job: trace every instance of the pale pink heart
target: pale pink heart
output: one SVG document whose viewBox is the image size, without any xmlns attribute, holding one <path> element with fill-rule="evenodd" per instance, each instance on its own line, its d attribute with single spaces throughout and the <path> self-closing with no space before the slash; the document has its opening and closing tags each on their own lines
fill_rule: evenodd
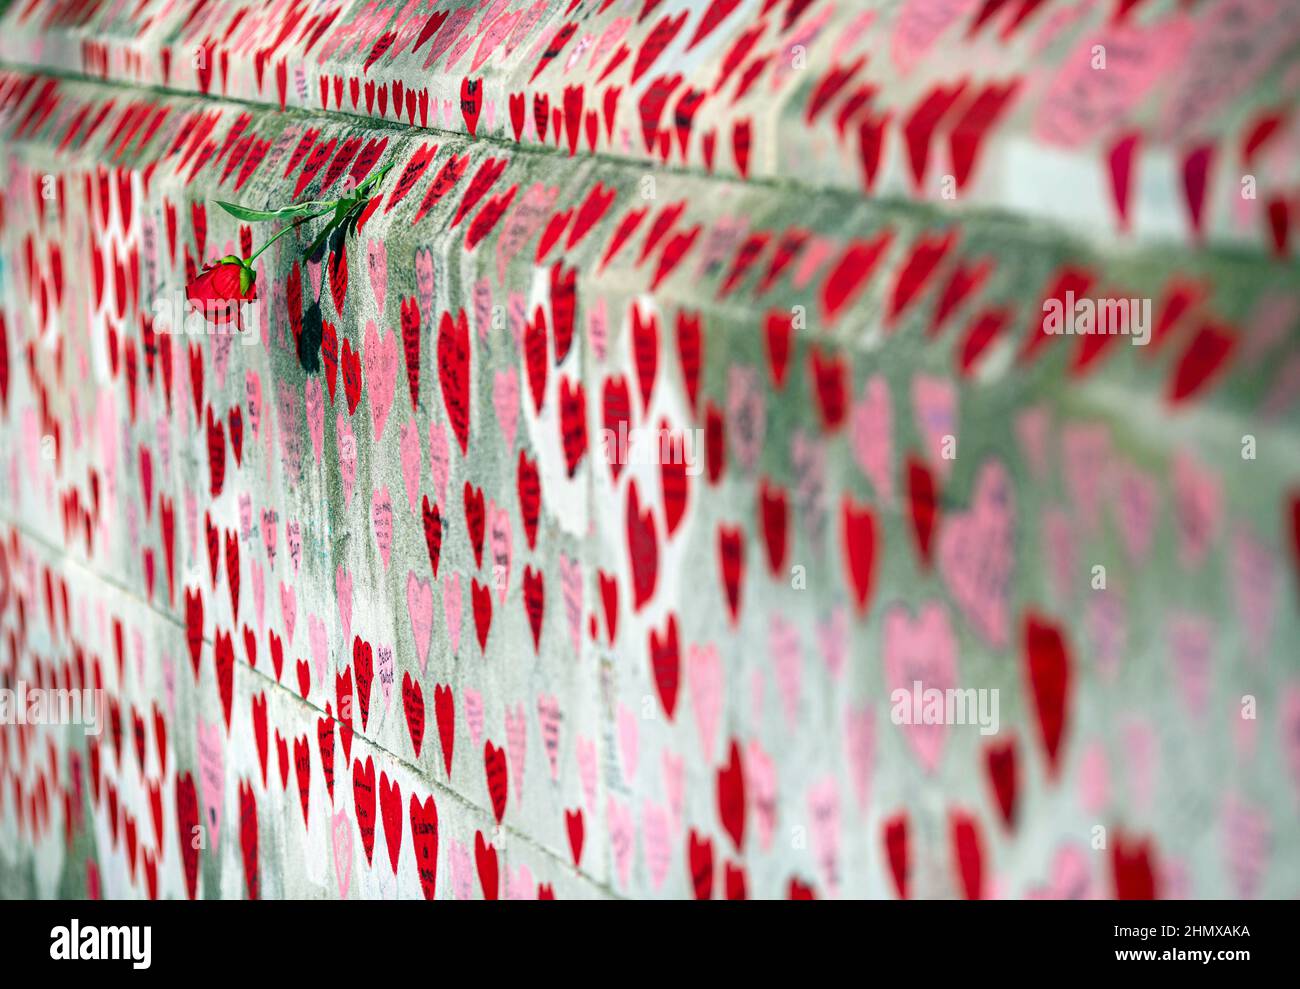
<svg viewBox="0 0 1300 989">
<path fill-rule="evenodd" d="M 858 808 L 863 810 L 867 803 L 875 762 L 875 711 L 870 705 L 847 708 L 845 719 L 845 750 L 849 774 Z"/>
<path fill-rule="evenodd" d="M 1100 520 L 1101 504 L 1112 499 L 1105 483 L 1113 476 L 1113 455 L 1109 427 L 1103 424 L 1085 423 L 1071 423 L 1062 430 L 1062 461 L 1071 508 L 1089 532 L 1095 532 Z"/>
<path fill-rule="evenodd" d="M 559 186 L 547 187 L 538 182 L 527 189 L 502 222 L 497 244 L 496 258 L 498 282 L 505 285 L 507 265 L 549 219 L 560 191 Z M 489 122 L 488 131 L 492 130 Z"/>
<path fill-rule="evenodd" d="M 952 381 L 946 378 L 918 374 L 912 381 L 912 400 L 916 427 L 921 439 L 922 453 L 941 478 L 947 480 L 953 460 L 943 455 L 950 436 L 954 455 L 957 448 L 957 391 Z"/>
<path fill-rule="evenodd" d="M 888 383 L 883 374 L 875 374 L 866 382 L 862 397 L 853 407 L 851 421 L 851 440 L 854 457 L 861 470 L 871 482 L 881 503 L 891 507 L 894 499 L 893 482 L 893 430 L 892 401 Z"/>
<path fill-rule="evenodd" d="M 662 807 L 647 800 L 642 804 L 642 837 L 644 854 L 652 888 L 656 891 L 662 888 L 669 869 L 671 858 L 671 826 L 668 813 Z"/>
<path fill-rule="evenodd" d="M 492 327 L 494 312 L 493 291 L 489 277 L 485 276 L 476 281 L 473 286 L 472 295 L 474 327 L 479 337 L 486 345 L 489 341 L 489 332 Z"/>
<path fill-rule="evenodd" d="M 1160 765 L 1157 734 L 1149 722 L 1139 717 L 1133 717 L 1121 729 L 1121 749 L 1124 754 L 1124 764 L 1128 771 L 1128 801 L 1140 812 L 1145 813 L 1152 805 Z"/>
<path fill-rule="evenodd" d="M 308 261 L 306 265 L 312 290 L 312 294 L 313 298 L 319 299 L 321 291 L 322 281 L 322 264 L 319 262 L 314 262 Z"/>
<path fill-rule="evenodd" d="M 826 505 L 827 498 L 826 483 L 826 444 L 819 438 L 800 429 L 794 431 L 791 442 L 791 467 L 796 478 L 795 497 L 797 510 L 795 514 L 802 519 L 805 531 L 810 542 L 820 545 L 825 536 L 827 516 Z"/>
<path fill-rule="evenodd" d="M 585 806 L 590 814 L 595 815 L 596 784 L 597 780 L 598 760 L 594 740 L 579 736 L 576 743 L 576 753 L 579 770 L 579 776 L 585 800 Z"/>
<path fill-rule="evenodd" d="M 603 363 L 605 359 L 608 334 L 608 319 L 604 297 L 598 297 L 589 305 L 588 316 L 588 340 L 597 363 Z"/>
<path fill-rule="evenodd" d="M 253 520 L 253 514 L 252 499 L 248 492 L 239 492 L 240 538 L 245 541 L 251 539 Z"/>
<path fill-rule="evenodd" d="M 1110 782 L 1109 765 L 1104 743 L 1099 740 L 1090 743 L 1084 750 L 1080 759 L 1079 792 L 1080 804 L 1089 814 L 1100 814 L 1105 808 L 1110 796 Z"/>
<path fill-rule="evenodd" d="M 820 36 L 826 23 L 835 11 L 834 5 L 819 5 L 817 10 L 799 20 L 783 38 L 781 44 L 792 46 L 785 51 L 794 50 L 796 45 L 800 51 L 806 51 Z M 784 88 L 787 80 L 798 72 L 802 71 L 803 63 L 795 58 L 780 58 L 774 60 L 769 77 L 770 91 L 774 94 L 781 92 Z M 844 27 L 847 32 L 853 30 L 857 22 L 851 22 Z M 838 64 L 843 60 L 838 55 L 833 60 Z M 874 12 L 868 11 L 867 16 Z"/>
<path fill-rule="evenodd" d="M 1130 559 L 1139 564 L 1145 564 L 1159 524 L 1157 515 L 1159 494 L 1156 480 L 1149 474 L 1129 465 L 1118 468 L 1113 487 L 1115 495 L 1112 514 L 1116 521 Z"/>
<path fill-rule="evenodd" d="M 433 594 L 431 582 L 427 579 L 418 578 L 413 570 L 408 572 L 406 595 L 407 605 L 421 673 L 425 673 L 431 639 L 433 616 Z"/>
<path fill-rule="evenodd" d="M 619 704 L 617 721 L 620 757 L 624 772 L 624 779 L 630 783 L 635 777 L 639 753 L 639 738 L 637 717 L 633 710 L 625 705 Z"/>
<path fill-rule="evenodd" d="M 588 68 L 593 70 L 604 65 L 604 56 L 613 52 L 616 44 L 620 41 L 632 24 L 632 19 L 628 17 L 620 17 L 615 19 L 607 25 L 592 49 L 588 64 Z"/>
<path fill-rule="evenodd" d="M 496 372 L 494 380 L 493 404 L 506 453 L 513 452 L 517 427 L 519 408 L 519 383 L 517 370 L 511 366 L 508 370 Z"/>
<path fill-rule="evenodd" d="M 1267 653 L 1272 640 L 1279 582 L 1276 560 L 1270 549 L 1243 524 L 1236 528 L 1232 538 L 1230 571 L 1238 614 L 1241 618 L 1249 659 L 1261 661 Z"/>
<path fill-rule="evenodd" d="M 1286 687 L 1281 704 L 1281 744 L 1298 798 L 1300 798 L 1300 682 L 1293 681 Z"/>
<path fill-rule="evenodd" d="M 302 450 L 302 438 L 298 426 L 298 410 L 299 396 L 293 385 L 286 381 L 281 381 L 276 384 L 277 404 L 277 411 L 280 427 L 280 448 L 285 471 L 290 478 L 297 479 L 301 472 Z"/>
<path fill-rule="evenodd" d="M 310 647 L 316 676 L 316 682 L 325 683 L 329 656 L 327 632 L 323 620 L 313 614 L 307 614 Z"/>
<path fill-rule="evenodd" d="M 513 29 L 524 12 L 520 10 L 494 17 L 486 30 L 482 32 L 480 42 L 471 62 L 469 73 L 476 73 L 498 45 L 502 43 Z M 492 16 L 492 11 L 488 11 L 488 16 Z M 483 23 L 488 23 L 486 16 Z"/>
<path fill-rule="evenodd" d="M 254 610 L 259 630 L 262 630 L 263 622 L 265 595 L 264 577 L 261 565 L 255 560 L 250 560 L 250 567 L 253 592 Z"/>
<path fill-rule="evenodd" d="M 1180 561 L 1185 568 L 1196 568 L 1203 562 L 1219 533 L 1221 521 L 1223 496 L 1220 478 L 1217 474 L 1199 463 L 1189 453 L 1181 452 L 1175 456 L 1173 468 L 1174 508 L 1180 551 Z"/>
<path fill-rule="evenodd" d="M 524 705 L 520 702 L 513 706 L 507 705 L 505 709 L 506 745 L 510 768 L 510 776 L 516 793 L 524 794 L 524 772 L 526 759 L 527 721 Z"/>
<path fill-rule="evenodd" d="M 435 279 L 433 255 L 430 249 L 426 247 L 421 247 L 416 250 L 415 259 L 415 269 L 417 290 L 423 322 L 431 322 Z"/>
<path fill-rule="evenodd" d="M 1291 330 L 1300 319 L 1300 300 L 1290 293 L 1274 292 L 1263 297 L 1253 306 L 1248 320 L 1249 330 L 1242 352 L 1242 360 L 1252 365 L 1258 364 L 1269 351 L 1283 343 Z M 1250 203 L 1245 197 L 1240 197 L 1243 202 Z"/>
<path fill-rule="evenodd" d="M 302 558 L 302 540 L 301 523 L 296 520 L 286 520 L 286 542 L 293 575 L 297 577 L 300 571 Z"/>
<path fill-rule="evenodd" d="M 665 748 L 662 755 L 662 761 L 664 777 L 664 786 L 670 812 L 676 822 L 681 823 L 684 806 L 684 777 L 685 763 L 683 757 Z"/>
<path fill-rule="evenodd" d="M 1075 575 L 1078 571 L 1078 564 L 1073 526 L 1074 515 L 1058 507 L 1050 507 L 1043 510 L 1041 518 L 1042 531 L 1041 550 L 1043 557 L 1043 568 L 1051 575 L 1056 598 L 1061 601 L 1069 601 L 1075 594 Z"/>
<path fill-rule="evenodd" d="M 1010 478 L 1000 462 L 991 460 L 982 465 L 977 474 L 970 509 L 950 515 L 940 529 L 938 547 L 939 569 L 951 594 L 974 629 L 987 643 L 997 648 L 1006 647 L 1009 638 L 1010 612 L 1009 595 L 1014 559 L 1015 504 Z"/>
<path fill-rule="evenodd" d="M 1202 614 L 1180 613 L 1169 616 L 1167 631 L 1167 639 L 1176 680 L 1188 710 L 1199 719 L 1203 718 L 1207 710 L 1212 677 L 1211 663 L 1215 640 L 1215 628 L 1212 620 Z"/>
<path fill-rule="evenodd" d="M 774 613 L 770 618 L 768 633 L 768 649 L 773 661 L 775 676 L 784 715 L 788 726 L 796 727 L 799 713 L 802 654 L 797 626 Z"/>
<path fill-rule="evenodd" d="M 349 508 L 353 495 L 356 477 L 357 459 L 357 446 L 350 421 L 341 410 L 336 417 L 336 432 L 339 464 L 345 498 L 345 506 Z"/>
<path fill-rule="evenodd" d="M 131 651 L 135 656 L 135 678 L 140 690 L 144 690 L 144 637 L 139 629 L 131 629 Z"/>
<path fill-rule="evenodd" d="M 229 360 L 233 338 L 230 334 L 216 334 L 211 337 L 212 345 L 214 375 L 217 391 L 224 391 L 226 378 L 229 366 Z"/>
<path fill-rule="evenodd" d="M 745 239 L 750 226 L 749 218 L 743 216 L 739 217 L 725 214 L 714 220 L 701 245 L 696 249 L 696 278 L 702 279 L 728 262 L 736 255 Z"/>
<path fill-rule="evenodd" d="M 916 618 L 912 618 L 904 604 L 895 605 L 885 614 L 883 644 L 886 682 L 891 692 L 891 720 L 901 711 L 899 726 L 918 760 L 927 772 L 934 772 L 939 765 L 946 737 L 946 724 L 924 724 L 924 709 L 917 711 L 912 700 L 916 682 L 920 681 L 922 696 L 929 689 L 944 691 L 957 688 L 957 644 L 946 611 L 940 602 L 933 601 L 922 605 Z"/>
<path fill-rule="evenodd" d="M 828 260 L 841 249 L 841 243 L 837 240 L 813 234 L 807 241 L 799 256 L 792 280 L 794 288 L 798 290 L 805 288 Z"/>
<path fill-rule="evenodd" d="M 504 604 L 509 583 L 512 552 L 512 530 L 509 511 L 490 500 L 488 507 L 488 523 L 490 547 L 493 564 L 493 583 L 497 590 L 499 600 Z"/>
<path fill-rule="evenodd" d="M 469 48 L 474 40 L 473 36 L 466 35 L 459 38 L 453 43 L 445 68 L 448 73 L 453 72 L 460 59 Z"/>
<path fill-rule="evenodd" d="M 447 98 L 442 98 L 441 105 L 444 128 L 449 130 L 456 129 L 455 113 L 456 107 L 456 102 Z"/>
<path fill-rule="evenodd" d="M 184 508 L 186 524 L 186 531 L 189 536 L 189 554 L 192 558 L 197 554 L 198 522 L 198 510 L 197 501 L 194 491 L 186 485 L 184 492 Z"/>
<path fill-rule="evenodd" d="M 1086 621 L 1092 650 L 1092 656 L 1100 673 L 1105 680 L 1113 682 L 1118 674 L 1121 660 L 1127 645 L 1128 625 L 1124 596 L 1116 589 L 1091 591 L 1086 603 Z"/>
<path fill-rule="evenodd" d="M 225 768 L 222 744 L 223 731 L 220 722 L 208 724 L 200 714 L 196 719 L 197 734 L 196 741 L 200 788 L 203 806 L 203 824 L 207 838 L 213 848 L 219 847 L 219 833 L 225 793 Z"/>
<path fill-rule="evenodd" d="M 170 425 L 166 419 L 160 415 L 156 421 L 156 443 L 164 476 L 171 473 L 171 453 L 172 445 Z"/>
<path fill-rule="evenodd" d="M 893 64 L 901 75 L 907 75 L 916 64 L 922 60 L 944 34 L 966 20 L 977 5 L 977 0 L 907 0 L 894 17 L 890 48 Z"/>
<path fill-rule="evenodd" d="M 567 621 L 575 659 L 581 657 L 581 623 L 583 611 L 583 586 L 582 567 L 579 560 L 570 560 L 562 551 L 559 555 L 561 587 Z"/>
<path fill-rule="evenodd" d="M 162 656 L 162 667 L 165 702 L 169 718 L 174 722 L 175 716 L 175 689 L 176 683 L 175 668 L 175 662 L 169 653 L 164 652 Z"/>
<path fill-rule="evenodd" d="M 484 711 L 482 697 L 478 691 L 467 688 L 463 692 L 464 696 L 467 722 L 475 751 L 480 747 L 484 726 Z"/>
<path fill-rule="evenodd" d="M 686 662 L 686 674 L 704 763 L 711 762 L 718 723 L 721 718 L 725 685 L 723 665 L 716 645 L 692 645 L 688 647 Z"/>
<path fill-rule="evenodd" d="M 294 633 L 294 628 L 296 616 L 296 595 L 293 587 L 282 582 L 279 589 L 280 593 L 281 612 L 286 632 L 285 640 L 287 644 L 292 644 Z"/>
<path fill-rule="evenodd" d="M 385 241 L 370 239 L 367 244 L 367 262 L 370 282 L 379 315 L 382 320 L 384 312 L 388 280 L 387 251 Z"/>
<path fill-rule="evenodd" d="M 452 887 L 455 899 L 463 901 L 472 899 L 476 873 L 475 866 L 468 846 L 452 838 L 449 842 L 449 856 Z"/>
<path fill-rule="evenodd" d="M 347 899 L 353 863 L 353 849 L 351 821 L 347 816 L 344 810 L 340 809 L 332 818 L 332 842 L 337 881 L 340 899 Z"/>
<path fill-rule="evenodd" d="M 1225 863 L 1228 873 L 1232 880 L 1235 898 L 1242 900 L 1254 899 L 1259 895 L 1262 882 L 1268 871 L 1268 862 L 1272 849 L 1272 826 L 1266 806 L 1254 804 L 1234 793 L 1229 793 L 1224 799 L 1221 830 Z"/>
<path fill-rule="evenodd" d="M 775 833 L 777 814 L 776 772 L 774 762 L 756 739 L 751 739 L 746 747 L 744 761 L 746 791 L 752 806 L 760 847 L 765 851 L 769 850 Z"/>
<path fill-rule="evenodd" d="M 379 443 L 394 398 L 397 366 L 397 341 L 393 332 L 387 329 L 381 338 L 373 321 L 367 321 L 364 339 L 365 376 L 372 415 L 374 441 Z"/>
<path fill-rule="evenodd" d="M 537 702 L 539 725 L 543 746 L 550 768 L 552 781 L 559 781 L 559 754 L 561 715 L 558 699 L 552 695 L 539 695 Z"/>
<path fill-rule="evenodd" d="M 450 461 L 450 452 L 445 428 L 439 422 L 431 422 L 429 440 L 431 473 L 438 502 L 445 505 Z"/>
<path fill-rule="evenodd" d="M 817 637 L 820 651 L 832 678 L 838 680 L 843 672 L 848 654 L 848 620 L 846 608 L 837 605 L 827 616 L 818 622 Z"/>
<path fill-rule="evenodd" d="M 736 459 L 744 473 L 753 472 L 762 449 L 765 433 L 765 390 L 756 368 L 732 364 L 728 369 L 727 414 L 727 430 Z"/>
<path fill-rule="evenodd" d="M 1046 886 L 1031 888 L 1027 894 L 1028 899 L 1069 900 L 1087 900 L 1095 898 L 1093 888 L 1090 859 L 1083 847 L 1073 844 L 1066 844 L 1059 848 L 1053 858 L 1050 878 Z"/>
<path fill-rule="evenodd" d="M 393 536 L 393 517 L 391 500 L 387 486 L 374 490 L 372 497 L 372 524 L 377 544 L 385 570 L 389 567 Z"/>
<path fill-rule="evenodd" d="M 391 645 L 381 644 L 375 648 L 375 668 L 384 704 L 384 712 L 390 708 L 395 678 L 395 663 L 394 650 Z"/>
<path fill-rule="evenodd" d="M 520 350 L 523 333 L 529 316 L 525 294 L 518 291 L 510 291 L 507 296 L 507 315 L 511 334 L 516 350 Z"/>
<path fill-rule="evenodd" d="M 447 631 L 453 656 L 457 653 L 461 631 L 462 596 L 459 574 L 451 573 L 444 578 L 443 585 L 443 592 L 444 610 L 447 626 Z"/>
<path fill-rule="evenodd" d="M 611 794 L 607 800 L 607 826 L 609 830 L 609 841 L 618 877 L 619 888 L 626 888 L 629 882 L 636 841 L 635 824 L 631 810 L 627 805 L 619 801 Z"/>
<path fill-rule="evenodd" d="M 410 509 L 415 513 L 419 492 L 419 479 L 421 464 L 421 451 L 418 427 L 415 419 L 411 418 L 401 428 L 399 435 L 399 449 L 402 475 Z"/>
<path fill-rule="evenodd" d="M 506 899 L 517 901 L 530 901 L 535 900 L 537 893 L 536 883 L 527 864 L 520 865 L 517 870 L 506 870 Z"/>
<path fill-rule="evenodd" d="M 341 622 L 344 643 L 351 643 L 352 592 L 353 582 L 351 574 L 340 564 L 336 569 L 336 592 L 337 604 Z"/>
<path fill-rule="evenodd" d="M 838 895 L 840 876 L 840 835 L 841 825 L 839 792 L 835 776 L 827 775 L 809 788 L 808 803 L 814 852 L 825 885 L 832 898 Z"/>
</svg>

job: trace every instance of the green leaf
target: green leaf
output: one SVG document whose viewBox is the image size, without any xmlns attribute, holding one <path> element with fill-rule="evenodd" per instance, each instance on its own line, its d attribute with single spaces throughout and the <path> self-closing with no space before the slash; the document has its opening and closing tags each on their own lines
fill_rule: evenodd
<svg viewBox="0 0 1300 989">
<path fill-rule="evenodd" d="M 253 222 L 257 222 L 280 219 L 293 219 L 332 206 L 332 201 L 313 201 L 295 204 L 274 210 L 258 210 L 218 200 L 217 205 L 238 219 Z"/>
<path fill-rule="evenodd" d="M 246 295 L 256 276 L 255 271 L 247 266 L 241 266 L 240 275 L 240 295 Z"/>
</svg>

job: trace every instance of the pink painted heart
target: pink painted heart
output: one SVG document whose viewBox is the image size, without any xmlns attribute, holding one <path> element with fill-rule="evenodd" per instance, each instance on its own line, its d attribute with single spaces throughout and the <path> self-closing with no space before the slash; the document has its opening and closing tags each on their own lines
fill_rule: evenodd
<svg viewBox="0 0 1300 989">
<path fill-rule="evenodd" d="M 898 723 L 914 753 L 927 772 L 933 772 L 939 765 L 946 736 L 946 724 L 928 723 L 927 710 L 914 702 L 917 696 L 924 702 L 926 691 L 957 689 L 957 643 L 943 605 L 936 601 L 923 605 L 914 619 L 904 605 L 896 605 L 887 612 L 884 622 L 884 669 L 891 696 L 891 719 Z"/>
<path fill-rule="evenodd" d="M 305 390 L 305 406 L 310 438 L 316 463 L 320 464 L 322 455 L 324 422 L 324 397 L 320 376 L 312 376 L 307 379 Z"/>
<path fill-rule="evenodd" d="M 393 538 L 393 516 L 391 500 L 387 486 L 374 490 L 372 497 L 371 518 L 376 542 L 385 569 L 389 567 Z"/>
<path fill-rule="evenodd" d="M 498 594 L 499 600 L 504 603 L 509 582 L 512 553 L 512 531 L 509 511 L 491 501 L 488 508 L 488 523 L 490 547 L 493 566 L 493 582 Z"/>
<path fill-rule="evenodd" d="M 1009 597 L 1014 558 L 1015 505 L 1010 478 L 1000 462 L 991 460 L 982 465 L 977 473 L 971 506 L 967 511 L 951 515 L 940 530 L 938 553 L 940 571 L 950 592 L 967 619 L 982 638 L 996 648 L 1006 647 L 1009 635 Z"/>
<path fill-rule="evenodd" d="M 574 657 L 581 654 L 581 628 L 583 612 L 583 579 L 581 563 L 577 559 L 571 560 L 561 552 L 559 558 L 561 589 Z"/>
<path fill-rule="evenodd" d="M 381 338 L 373 321 L 367 321 L 364 342 L 365 374 L 367 381 L 367 392 L 371 406 L 374 439 L 376 443 L 380 441 L 385 423 L 393 403 L 396 379 L 398 346 L 395 334 L 390 330 L 386 330 Z"/>
<path fill-rule="evenodd" d="M 353 581 L 351 574 L 340 564 L 336 569 L 336 598 L 342 629 L 342 642 L 351 641 L 352 591 Z"/>
<path fill-rule="evenodd" d="M 336 419 L 336 432 L 338 448 L 338 460 L 345 498 L 345 505 L 349 508 L 355 488 L 357 461 L 357 446 L 350 420 L 342 411 L 338 411 Z"/>
<path fill-rule="evenodd" d="M 913 409 L 917 428 L 922 438 L 922 451 L 928 462 L 945 481 L 955 458 L 957 430 L 957 391 L 950 379 L 917 374 L 912 383 Z M 951 442 L 953 453 L 945 452 Z"/>
<path fill-rule="evenodd" d="M 429 441 L 431 474 L 439 503 L 445 504 L 450 462 L 450 448 L 445 428 L 439 422 L 431 422 Z"/>
<path fill-rule="evenodd" d="M 716 645 L 691 645 L 687 650 L 686 673 L 704 763 L 710 763 L 722 710 L 725 681 L 723 665 Z"/>
<path fill-rule="evenodd" d="M 431 637 L 433 618 L 433 594 L 431 581 L 417 577 L 414 571 L 408 571 L 406 598 L 421 673 L 425 673 Z"/>
<path fill-rule="evenodd" d="M 493 405 L 506 452 L 513 451 L 519 411 L 519 382 L 517 370 L 512 367 L 503 372 L 496 372 L 494 380 L 493 395 Z"/>
<path fill-rule="evenodd" d="M 367 242 L 367 262 L 370 281 L 379 316 L 383 318 L 388 282 L 388 272 L 386 243 L 382 240 L 377 241 L 372 239 Z"/>
<path fill-rule="evenodd" d="M 410 509 L 414 514 L 419 493 L 419 485 L 421 462 L 421 452 L 419 430 L 415 419 L 411 418 L 401 428 L 399 435 L 399 448 L 401 471 Z"/>
<path fill-rule="evenodd" d="M 894 497 L 893 478 L 893 434 L 891 397 L 888 383 L 883 375 L 878 374 L 867 380 L 862 398 L 853 407 L 851 419 L 851 440 L 854 457 L 860 468 L 871 482 L 882 504 L 892 506 Z"/>
<path fill-rule="evenodd" d="M 461 629 L 462 603 L 462 595 L 459 574 L 451 573 L 444 578 L 443 585 L 443 594 L 444 610 L 447 626 L 447 632 L 453 656 L 458 651 Z"/>
</svg>

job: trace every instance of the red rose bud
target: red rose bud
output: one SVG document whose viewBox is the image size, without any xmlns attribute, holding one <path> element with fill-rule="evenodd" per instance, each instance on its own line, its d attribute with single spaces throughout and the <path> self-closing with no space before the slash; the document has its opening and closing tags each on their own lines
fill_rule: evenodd
<svg viewBox="0 0 1300 989">
<path fill-rule="evenodd" d="M 201 313 L 209 323 L 220 325 L 238 320 L 240 303 L 257 299 L 255 279 L 256 273 L 249 262 L 229 254 L 217 262 L 206 266 L 186 287 L 186 296 L 192 311 Z"/>
</svg>

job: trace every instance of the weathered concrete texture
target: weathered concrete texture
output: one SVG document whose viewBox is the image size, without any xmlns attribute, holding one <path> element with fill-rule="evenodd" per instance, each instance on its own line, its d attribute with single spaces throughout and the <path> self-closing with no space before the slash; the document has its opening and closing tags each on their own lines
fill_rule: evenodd
<svg viewBox="0 0 1300 989">
<path fill-rule="evenodd" d="M 1295 814 L 1300 786 L 1297 579 L 1297 269 L 1291 261 L 1136 240 L 1100 245 L 1018 214 L 875 199 L 761 156 L 763 181 L 684 167 L 655 168 L 631 153 L 574 154 L 486 123 L 476 137 L 338 108 L 357 74 L 353 56 L 316 54 L 293 63 L 286 108 L 132 87 L 108 10 L 79 25 L 22 20 L 20 5 L 5 16 L 4 57 L 17 37 L 49 39 L 25 60 L 55 67 L 94 24 L 117 83 L 0 72 L 0 250 L 0 676 L 5 684 L 102 686 L 110 719 L 96 739 L 77 726 L 0 727 L 0 894 L 21 896 L 518 897 L 861 896 L 1294 896 L 1300 883 Z M 320 266 L 299 259 L 316 225 L 261 255 L 249 336 L 167 332 L 171 308 L 200 263 L 259 244 L 278 227 L 242 228 L 216 201 L 267 207 L 327 197 L 385 163 L 393 164 L 359 232 Z M 1067 289 L 1154 299 L 1152 343 L 1040 334 L 1042 299 Z M 997 696 L 998 728 L 896 725 L 890 694 L 917 681 Z M 692 464 L 611 463 L 600 434 L 620 422 L 691 438 Z M 508 87 L 524 84 L 553 13 L 482 70 L 503 117 Z M 308 373 L 297 343 L 313 301 L 337 345 Z M 137 79 L 191 89 L 190 69 L 158 78 L 156 33 L 141 29 Z M 250 80 L 258 45 L 230 57 L 227 95 L 271 99 Z M 585 4 L 581 37 L 637 7 Z M 435 108 L 462 74 L 449 66 L 429 76 Z M 811 88 L 771 117 L 790 136 Z M 711 51 L 719 58 L 745 25 L 725 19 Z M 595 69 L 539 77 L 557 92 Z M 627 28 L 635 53 L 660 13 Z M 823 72 L 835 60 L 827 44 L 808 49 Z M 621 96 L 634 107 L 657 67 Z"/>
</svg>

